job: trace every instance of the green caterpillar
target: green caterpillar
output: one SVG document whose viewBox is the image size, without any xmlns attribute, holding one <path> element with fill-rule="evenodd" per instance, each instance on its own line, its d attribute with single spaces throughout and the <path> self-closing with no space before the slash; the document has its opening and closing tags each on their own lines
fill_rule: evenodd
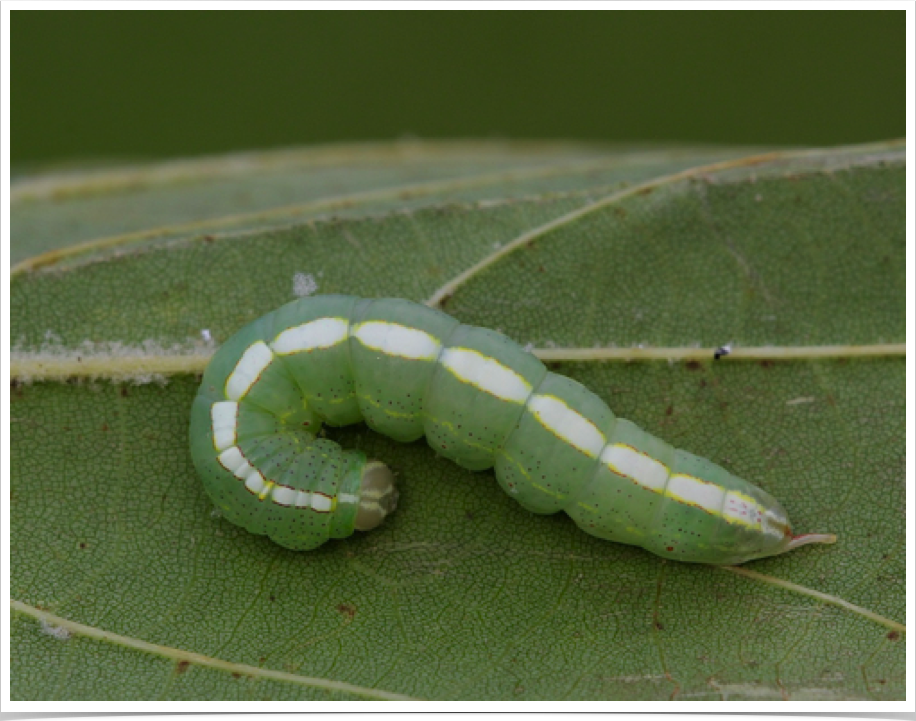
<svg viewBox="0 0 916 721">
<path fill-rule="evenodd" d="M 494 467 L 499 485 L 525 508 L 541 515 L 565 511 L 583 531 L 601 538 L 640 546 L 665 558 L 698 563 L 733 564 L 785 552 L 809 543 L 832 543 L 836 538 L 825 533 L 793 536 L 784 510 L 769 494 L 707 460 L 675 448 L 615 415 L 602 400 L 576 381 L 547 371 L 541 361 L 498 332 L 462 324 L 442 312 L 405 300 L 329 295 L 297 300 L 261 317 L 236 334 L 217 352 L 207 368 L 191 412 L 190 439 L 192 458 L 208 493 L 227 519 L 293 550 L 313 549 L 328 540 L 375 528 L 395 509 L 397 498 L 393 475 L 385 465 L 317 436 L 322 424 L 341 426 L 363 421 L 372 429 L 402 443 L 424 436 L 437 452 L 472 471 Z"/>
</svg>

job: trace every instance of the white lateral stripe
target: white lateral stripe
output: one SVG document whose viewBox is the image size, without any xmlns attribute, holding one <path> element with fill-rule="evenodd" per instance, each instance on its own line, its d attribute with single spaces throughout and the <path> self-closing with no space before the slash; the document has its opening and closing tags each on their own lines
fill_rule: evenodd
<svg viewBox="0 0 916 721">
<path fill-rule="evenodd" d="M 531 385 L 520 375 L 501 363 L 474 350 L 457 347 L 445 349 L 440 358 L 440 363 L 462 382 L 468 383 L 498 398 L 517 403 L 525 403 L 531 393 Z"/>
<path fill-rule="evenodd" d="M 606 442 L 604 435 L 598 430 L 596 426 L 561 400 L 552 396 L 540 395 L 533 395 L 528 402 L 528 409 L 543 426 L 570 444 L 590 457 L 597 457 L 601 452 Z"/>
<path fill-rule="evenodd" d="M 241 480 L 244 480 L 254 469 L 247 461 L 242 454 L 238 447 L 234 446 L 222 452 L 218 458 L 219 463 Z"/>
<path fill-rule="evenodd" d="M 286 486 L 278 485 L 273 488 L 272 495 L 272 500 L 279 505 L 286 506 L 290 506 L 294 505 L 298 494 L 297 490 Z"/>
<path fill-rule="evenodd" d="M 685 474 L 672 474 L 665 494 L 686 503 L 694 504 L 714 514 L 719 514 L 724 502 L 725 490 L 716 485 Z"/>
<path fill-rule="evenodd" d="M 245 485 L 250 491 L 259 496 L 265 489 L 267 485 L 263 477 L 260 472 L 255 469 L 248 475 L 245 481 Z"/>
<path fill-rule="evenodd" d="M 388 355 L 418 360 L 435 360 L 438 356 L 441 345 L 435 337 L 423 331 L 397 324 L 378 321 L 369 321 L 357 326 L 353 334 L 364 346 Z"/>
<path fill-rule="evenodd" d="M 665 485 L 669 472 L 667 466 L 625 444 L 610 444 L 601 452 L 601 461 L 607 465 L 612 471 L 631 479 L 640 485 L 651 490 L 661 490 Z"/>
<path fill-rule="evenodd" d="M 344 318 L 322 318 L 287 329 L 278 334 L 271 344 L 271 349 L 279 355 L 286 355 L 299 352 L 333 347 L 346 339 L 348 335 L 348 323 Z"/>
<path fill-rule="evenodd" d="M 243 482 L 246 488 L 263 500 L 269 495 L 274 503 L 286 507 L 310 508 L 318 512 L 329 512 L 333 506 L 333 499 L 322 494 L 299 490 L 267 481 L 260 471 L 250 465 L 236 446 L 223 451 L 218 458 L 219 462 Z M 351 503 L 357 503 L 359 499 L 355 494 L 344 494 L 341 499 Z"/>
<path fill-rule="evenodd" d="M 354 494 L 341 493 L 338 498 L 341 503 L 355 504 L 359 502 L 359 496 Z"/>
<path fill-rule="evenodd" d="M 221 451 L 235 445 L 238 408 L 238 403 L 231 401 L 218 401 L 211 406 L 211 420 L 215 449 Z"/>
<path fill-rule="evenodd" d="M 270 363 L 273 357 L 272 352 L 263 341 L 257 341 L 246 349 L 240 358 L 235 368 L 226 381 L 226 396 L 231 400 L 239 400 L 247 394 L 260 375 Z"/>
</svg>

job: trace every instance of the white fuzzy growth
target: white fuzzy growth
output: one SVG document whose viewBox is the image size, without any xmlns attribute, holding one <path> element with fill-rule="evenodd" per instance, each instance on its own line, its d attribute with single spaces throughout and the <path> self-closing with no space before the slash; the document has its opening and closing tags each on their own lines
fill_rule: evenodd
<svg viewBox="0 0 916 721">
<path fill-rule="evenodd" d="M 501 399 L 517 403 L 525 403 L 531 393 L 532 387 L 523 377 L 494 359 L 483 355 L 474 350 L 462 348 L 448 348 L 441 354 L 440 363 L 461 381 L 472 385 Z"/>
<path fill-rule="evenodd" d="M 50 624 L 45 620 L 41 618 L 40 623 L 41 630 L 44 634 L 61 641 L 67 641 L 72 635 L 71 631 L 63 627 Z"/>
<path fill-rule="evenodd" d="M 552 396 L 540 395 L 533 395 L 528 403 L 528 409 L 544 427 L 590 457 L 597 457 L 601 452 L 606 442 L 604 435 L 598 430 L 596 426 L 562 401 Z"/>
<path fill-rule="evenodd" d="M 293 294 L 297 297 L 305 297 L 314 294 L 318 289 L 318 284 L 314 277 L 310 274 L 298 272 L 293 275 Z"/>
<path fill-rule="evenodd" d="M 14 346 L 10 354 L 11 364 L 11 377 L 26 383 L 42 380 L 62 380 L 68 378 L 106 379 L 115 382 L 129 382 L 136 385 L 167 382 L 168 377 L 176 373 L 197 373 L 203 370 L 213 353 L 213 344 L 205 342 L 202 338 L 192 338 L 181 344 L 164 345 L 157 341 L 147 340 L 138 345 L 130 345 L 118 342 L 104 342 L 84 341 L 74 346 L 64 346 L 55 333 L 49 331 L 44 342 L 37 348 L 26 348 L 20 343 Z"/>
<path fill-rule="evenodd" d="M 263 341 L 257 341 L 246 349 L 239 360 L 235 368 L 226 381 L 226 395 L 228 399 L 238 401 L 246 395 L 262 373 L 273 359 L 273 353 Z"/>
<path fill-rule="evenodd" d="M 435 360 L 438 356 L 441 347 L 438 339 L 423 331 L 397 324 L 378 321 L 371 321 L 358 325 L 352 335 L 362 344 L 368 348 L 378 351 L 386 355 L 417 360 Z"/>
<path fill-rule="evenodd" d="M 340 318 L 321 318 L 304 324 L 286 329 L 279 334 L 271 344 L 271 348 L 279 355 L 287 355 L 299 352 L 332 347 L 345 340 L 348 334 L 348 322 Z"/>
</svg>

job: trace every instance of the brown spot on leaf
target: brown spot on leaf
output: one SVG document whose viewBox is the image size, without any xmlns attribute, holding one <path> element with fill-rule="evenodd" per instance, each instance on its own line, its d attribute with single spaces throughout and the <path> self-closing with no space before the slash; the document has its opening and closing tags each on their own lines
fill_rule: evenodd
<svg viewBox="0 0 916 721">
<path fill-rule="evenodd" d="M 690 360 L 685 363 L 685 367 L 687 370 L 694 371 L 701 369 L 702 367 L 701 363 L 695 360 Z"/>
<path fill-rule="evenodd" d="M 774 361 L 768 359 L 764 359 L 759 362 L 759 365 L 763 368 L 770 368 L 774 365 Z"/>
<path fill-rule="evenodd" d="M 183 674 L 187 670 L 191 663 L 187 660 L 180 660 L 177 665 L 177 670 L 176 668 L 178 674 Z"/>
<path fill-rule="evenodd" d="M 346 603 L 340 603 L 336 608 L 339 613 L 344 616 L 350 619 L 354 617 L 356 612 L 356 608 L 350 604 Z"/>
<path fill-rule="evenodd" d="M 900 636 L 899 632 L 895 631 L 890 631 L 887 635 L 888 640 L 894 641 L 899 640 Z"/>
<path fill-rule="evenodd" d="M 128 397 L 129 393 L 127 388 L 123 385 L 120 389 L 120 395 L 123 397 Z"/>
</svg>

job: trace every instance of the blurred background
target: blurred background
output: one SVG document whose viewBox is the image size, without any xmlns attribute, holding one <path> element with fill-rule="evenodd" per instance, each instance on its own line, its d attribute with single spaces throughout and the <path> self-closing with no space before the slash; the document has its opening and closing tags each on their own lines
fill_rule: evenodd
<svg viewBox="0 0 916 721">
<path fill-rule="evenodd" d="M 559 138 L 638 142 L 676 141 L 779 145 L 835 145 L 902 137 L 905 133 L 905 11 L 845 12 L 481 12 L 48 12 L 15 10 L 12 14 L 12 158 L 15 167 L 51 162 L 177 156 L 335 141 L 404 138 Z"/>
</svg>

